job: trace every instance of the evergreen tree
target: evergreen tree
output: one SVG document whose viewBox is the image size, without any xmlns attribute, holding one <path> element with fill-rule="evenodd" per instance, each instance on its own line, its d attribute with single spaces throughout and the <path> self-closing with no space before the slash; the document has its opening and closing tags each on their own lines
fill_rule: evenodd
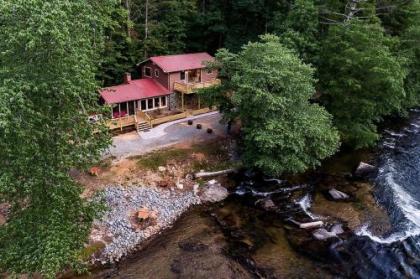
<svg viewBox="0 0 420 279">
<path fill-rule="evenodd" d="M 315 81 L 313 77 L 314 69 L 307 65 L 302 63 L 294 53 L 280 44 L 278 37 L 271 35 L 263 35 L 260 42 L 246 44 L 238 54 L 234 54 L 226 50 L 221 50 L 217 53 L 215 66 L 220 65 L 223 82 L 221 86 L 203 92 L 203 96 L 208 95 L 211 103 L 216 103 L 228 119 L 240 117 L 243 137 L 243 158 L 246 165 L 259 168 L 268 174 L 278 175 L 284 173 L 298 173 L 319 165 L 321 160 L 335 153 L 338 147 L 339 141 L 338 133 L 332 125 L 331 117 L 323 108 L 316 104 L 312 104 L 308 101 L 315 92 L 314 85 Z M 224 101 L 229 98 L 229 102 Z"/>
<path fill-rule="evenodd" d="M 132 20 L 128 17 L 134 11 L 130 10 L 134 7 L 129 6 L 130 12 L 129 14 L 127 7 L 117 3 L 112 9 L 111 15 L 108 20 L 105 30 L 105 40 L 104 49 L 101 58 L 101 66 L 98 71 L 98 79 L 102 81 L 102 86 L 108 86 L 118 84 L 122 82 L 124 73 L 134 71 L 135 65 L 144 59 L 137 33 L 134 29 Z"/>
<path fill-rule="evenodd" d="M 406 10 L 412 11 L 406 15 L 407 27 L 403 32 L 401 38 L 400 55 L 406 59 L 406 65 L 408 72 L 405 82 L 405 88 L 407 96 L 404 100 L 404 107 L 409 108 L 420 105 L 420 0 L 413 0 L 410 7 Z"/>
<path fill-rule="evenodd" d="M 275 26 L 275 33 L 279 34 L 283 44 L 291 49 L 295 49 L 301 58 L 306 62 L 315 65 L 317 64 L 319 52 L 319 19 L 318 10 L 313 0 L 295 0 L 285 20 L 277 19 L 281 22 L 280 26 Z M 277 16 L 284 17 L 283 13 L 278 13 Z"/>
<path fill-rule="evenodd" d="M 95 78 L 98 55 L 102 48 L 102 29 L 113 1 L 55 0 L 3 0 L 0 6 L 0 64 L 0 203 L 5 202 L 11 204 L 11 210 L 7 224 L 0 226 L 0 272 L 19 273 L 31 273 L 38 272 L 52 279 L 57 272 L 66 267 L 75 265 L 80 261 L 78 256 L 90 230 L 91 221 L 96 214 L 93 205 L 80 197 L 82 189 L 69 175 L 70 168 L 85 168 L 96 158 L 109 143 L 105 135 L 106 128 L 101 125 L 91 125 L 88 120 L 88 113 L 102 110 L 97 106 L 97 85 Z"/>
<path fill-rule="evenodd" d="M 323 99 L 329 111 L 334 117 L 336 125 L 339 129 L 344 142 L 356 148 L 372 145 L 378 138 L 376 124 L 386 116 L 401 110 L 402 106 L 402 101 L 405 97 L 404 80 L 406 74 L 400 60 L 394 56 L 391 50 L 397 41 L 385 35 L 383 29 L 379 24 L 366 22 L 357 19 L 353 19 L 347 23 L 334 26 L 330 28 L 328 36 L 322 45 L 320 72 L 320 83 L 323 95 Z"/>
</svg>

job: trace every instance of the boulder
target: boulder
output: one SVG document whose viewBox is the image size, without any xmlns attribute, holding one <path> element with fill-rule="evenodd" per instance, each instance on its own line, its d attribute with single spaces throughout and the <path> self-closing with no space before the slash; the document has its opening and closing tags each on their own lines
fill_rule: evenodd
<svg viewBox="0 0 420 279">
<path fill-rule="evenodd" d="M 159 166 L 158 169 L 160 172 L 165 172 L 166 171 L 166 167 L 162 166 Z"/>
<path fill-rule="evenodd" d="M 334 224 L 331 229 L 331 233 L 332 232 L 338 235 L 339 234 L 345 233 L 344 232 L 343 225 L 341 224 Z"/>
<path fill-rule="evenodd" d="M 273 201 L 270 197 L 268 197 L 266 198 L 257 200 L 255 203 L 255 204 L 260 206 L 265 210 L 269 211 L 273 211 L 277 208 Z"/>
<path fill-rule="evenodd" d="M 328 230 L 325 228 L 320 228 L 312 232 L 313 237 L 318 240 L 325 240 L 331 238 L 336 237 L 340 234 L 343 234 L 344 232 L 343 225 L 341 224 L 335 224 L 330 228 L 332 229 Z"/>
<path fill-rule="evenodd" d="M 328 193 L 331 199 L 336 200 L 346 200 L 350 199 L 350 197 L 349 195 L 334 188 L 333 188 L 329 190 L 328 189 Z"/>
<path fill-rule="evenodd" d="M 318 240 L 325 240 L 334 237 L 338 236 L 337 235 L 336 233 L 332 232 L 329 231 L 324 228 L 320 228 L 312 232 L 313 237 Z"/>
<path fill-rule="evenodd" d="M 360 162 L 360 163 L 356 170 L 355 171 L 355 175 L 361 177 L 359 176 L 364 176 L 369 175 L 375 172 L 378 169 L 374 166 L 363 162 Z"/>
<path fill-rule="evenodd" d="M 222 186 L 220 185 L 222 184 L 213 181 L 209 181 L 201 190 L 200 193 L 200 197 L 203 202 L 218 202 L 224 200 L 229 194 L 226 188 Z"/>
</svg>

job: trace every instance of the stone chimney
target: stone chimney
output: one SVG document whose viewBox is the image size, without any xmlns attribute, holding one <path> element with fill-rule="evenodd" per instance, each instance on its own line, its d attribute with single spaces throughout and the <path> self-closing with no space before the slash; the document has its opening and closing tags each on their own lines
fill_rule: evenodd
<svg viewBox="0 0 420 279">
<path fill-rule="evenodd" d="M 131 73 L 127 72 L 124 74 L 124 78 L 123 79 L 125 84 L 129 84 L 131 81 Z"/>
</svg>

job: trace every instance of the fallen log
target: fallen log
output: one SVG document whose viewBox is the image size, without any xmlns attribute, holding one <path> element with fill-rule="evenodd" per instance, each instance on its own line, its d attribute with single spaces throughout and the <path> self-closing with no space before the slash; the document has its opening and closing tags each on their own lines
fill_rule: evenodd
<svg viewBox="0 0 420 279">
<path fill-rule="evenodd" d="M 194 178 L 200 178 L 216 176 L 232 173 L 236 172 L 237 170 L 238 169 L 230 168 L 232 169 L 220 170 L 222 171 L 208 172 L 199 172 L 194 174 Z"/>
<path fill-rule="evenodd" d="M 317 228 L 323 226 L 323 221 L 314 221 L 316 222 L 302 223 L 298 226 L 302 229 L 306 229 Z"/>
</svg>

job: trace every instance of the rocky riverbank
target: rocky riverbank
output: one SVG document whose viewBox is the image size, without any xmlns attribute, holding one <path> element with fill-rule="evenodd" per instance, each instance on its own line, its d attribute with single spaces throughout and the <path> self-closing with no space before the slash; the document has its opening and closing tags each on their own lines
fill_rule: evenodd
<svg viewBox="0 0 420 279">
<path fill-rule="evenodd" d="M 173 188 L 165 188 L 142 186 L 136 186 L 124 187 L 119 185 L 106 187 L 101 195 L 107 209 L 102 218 L 94 222 L 92 231 L 89 240 L 89 247 L 96 247 L 90 261 L 95 264 L 99 263 L 104 264 L 118 262 L 120 259 L 136 250 L 143 242 L 160 233 L 165 229 L 171 226 L 179 217 L 183 213 L 192 206 L 208 202 L 215 202 L 224 199 L 228 194 L 227 190 L 214 180 L 201 187 L 196 187 L 190 190 L 181 190 Z"/>
</svg>

